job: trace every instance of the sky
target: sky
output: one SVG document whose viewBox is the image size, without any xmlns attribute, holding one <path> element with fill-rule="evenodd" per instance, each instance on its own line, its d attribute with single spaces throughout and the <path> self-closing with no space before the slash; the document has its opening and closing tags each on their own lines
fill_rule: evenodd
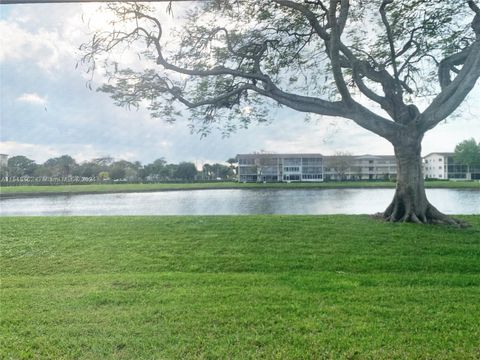
<svg viewBox="0 0 480 360">
<path fill-rule="evenodd" d="M 238 131 L 225 138 L 216 130 L 204 138 L 191 133 L 186 119 L 170 124 L 158 119 L 152 119 L 144 109 L 128 110 L 115 106 L 107 94 L 90 90 L 86 85 L 89 76 L 81 66 L 75 67 L 80 58 L 79 45 L 89 39 L 89 31 L 106 23 L 105 15 L 98 11 L 99 4 L 78 4 L 0 5 L 0 152 L 10 156 L 24 155 L 40 163 L 52 157 L 68 154 L 80 161 L 106 156 L 145 163 L 163 157 L 169 162 L 191 161 L 199 165 L 208 162 L 223 162 L 239 153 L 249 153 L 262 150 L 279 153 L 321 153 L 327 155 L 340 151 L 355 154 L 393 154 L 393 147 L 386 140 L 361 128 L 349 120 L 324 117 L 306 123 L 304 114 L 287 109 L 272 108 L 271 116 L 274 120 L 268 125 L 253 125 L 247 129 Z M 467 100 L 454 116 L 427 133 L 423 142 L 423 153 L 452 151 L 457 143 L 473 137 L 480 142 L 480 84 L 477 84 Z M 178 23 L 181 11 L 174 10 L 174 16 L 164 16 L 164 22 Z M 94 78 L 93 87 L 100 85 L 102 79 Z M 125 54 L 124 63 L 136 61 Z"/>
</svg>

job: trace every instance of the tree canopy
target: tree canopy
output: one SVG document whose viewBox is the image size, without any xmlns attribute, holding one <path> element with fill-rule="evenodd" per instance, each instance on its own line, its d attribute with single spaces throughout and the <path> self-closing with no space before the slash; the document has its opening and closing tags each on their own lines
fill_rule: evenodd
<svg viewBox="0 0 480 360">
<path fill-rule="evenodd" d="M 192 181 L 194 180 L 197 173 L 197 168 L 196 170 L 195 164 L 188 162 L 181 162 L 176 168 L 174 176 L 178 179 L 182 179 L 188 181 Z"/>
<path fill-rule="evenodd" d="M 21 155 L 17 155 L 19 156 L 14 156 L 8 159 L 8 163 L 7 167 L 9 176 L 13 176 L 18 177 L 27 175 L 28 176 L 32 176 L 37 166 L 34 160 L 33 160 Z"/>
<path fill-rule="evenodd" d="M 49 172 L 50 176 L 58 176 L 63 177 L 70 176 L 75 168 L 78 166 L 75 160 L 71 156 L 67 155 L 62 155 L 62 156 L 55 158 L 48 159 L 44 164 L 44 166 Z"/>
<path fill-rule="evenodd" d="M 138 106 L 147 99 L 152 116 L 173 120 L 180 115 L 173 103 L 177 101 L 188 107 L 199 131 L 208 132 L 211 126 L 219 122 L 224 129 L 233 130 L 240 124 L 246 125 L 253 121 L 265 121 L 268 112 L 265 103 L 268 99 L 303 112 L 349 118 L 361 126 L 391 140 L 410 123 L 414 122 L 422 132 L 432 128 L 455 110 L 473 87 L 480 74 L 480 10 L 474 1 L 442 0 L 429 1 L 417 0 L 396 1 L 392 0 L 352 1 L 218 0 L 202 2 L 188 12 L 182 31 L 175 34 L 176 41 L 167 40 L 153 7 L 136 3 L 109 5 L 117 17 L 112 23 L 112 30 L 95 34 L 90 43 L 82 45 L 85 52 L 84 60 L 94 66 L 99 56 L 108 58 L 114 49 L 125 45 L 137 49 L 143 59 L 142 70 L 124 68 L 113 60 L 107 68 L 111 81 L 100 89 L 110 93 L 117 104 L 125 106 Z M 429 97 L 416 105 L 419 96 Z"/>
<path fill-rule="evenodd" d="M 471 139 L 465 140 L 458 144 L 455 148 L 455 156 L 456 160 L 465 165 L 469 167 L 480 166 L 480 143 L 477 144 L 476 140 L 472 137 Z"/>
</svg>

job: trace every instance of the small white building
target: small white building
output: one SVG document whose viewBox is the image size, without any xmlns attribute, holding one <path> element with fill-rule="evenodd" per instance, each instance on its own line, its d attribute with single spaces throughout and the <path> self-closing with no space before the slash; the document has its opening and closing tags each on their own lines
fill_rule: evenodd
<svg viewBox="0 0 480 360">
<path fill-rule="evenodd" d="M 427 155 L 423 158 L 424 177 L 428 179 L 448 179 L 448 157 L 453 155 L 453 153 L 437 152 L 439 153 L 431 153 Z"/>
<path fill-rule="evenodd" d="M 453 152 L 440 152 L 436 153 L 430 153 L 423 158 L 424 177 L 427 179 L 439 179 L 462 180 L 480 180 L 480 167 L 469 167 L 456 161 Z"/>
</svg>

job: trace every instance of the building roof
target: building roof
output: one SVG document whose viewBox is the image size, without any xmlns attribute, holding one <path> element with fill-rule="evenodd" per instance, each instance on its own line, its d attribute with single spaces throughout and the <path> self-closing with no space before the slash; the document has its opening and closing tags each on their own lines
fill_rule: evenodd
<svg viewBox="0 0 480 360">
<path fill-rule="evenodd" d="M 243 158 L 331 158 L 337 155 L 323 155 L 319 153 L 277 153 L 261 153 L 259 154 L 237 154 L 236 157 L 238 158 L 242 157 Z M 350 155 L 356 159 L 396 159 L 395 155 L 380 155 L 365 154 L 361 155 Z M 425 158 L 434 155 L 448 156 L 452 156 L 455 154 L 452 152 L 434 152 L 422 157 Z"/>
<path fill-rule="evenodd" d="M 452 156 L 455 154 L 452 152 L 431 152 L 433 153 L 429 153 L 429 154 L 424 156 L 423 158 L 430 157 L 428 156 L 435 155 L 448 156 Z"/>
<path fill-rule="evenodd" d="M 295 153 L 297 154 L 289 153 L 282 153 L 278 154 L 272 153 L 269 154 L 265 153 L 259 154 L 237 154 L 236 157 L 249 158 L 332 158 L 338 155 L 330 155 L 326 156 L 319 153 Z M 395 155 L 375 155 L 366 154 L 362 155 L 345 155 L 347 156 L 351 156 L 356 159 L 395 159 Z"/>
<path fill-rule="evenodd" d="M 281 154 L 271 153 L 269 154 L 263 153 L 259 154 L 237 154 L 236 157 L 239 158 L 239 157 L 246 158 L 299 158 L 319 158 L 325 157 L 321 154 L 317 153 L 304 154 L 300 153 L 294 154 L 284 154 L 286 153 Z"/>
<path fill-rule="evenodd" d="M 361 158 L 368 159 L 395 159 L 395 155 L 377 155 L 365 154 L 363 155 L 352 155 L 353 157 L 357 159 Z M 334 154 L 333 156 L 335 156 Z"/>
</svg>

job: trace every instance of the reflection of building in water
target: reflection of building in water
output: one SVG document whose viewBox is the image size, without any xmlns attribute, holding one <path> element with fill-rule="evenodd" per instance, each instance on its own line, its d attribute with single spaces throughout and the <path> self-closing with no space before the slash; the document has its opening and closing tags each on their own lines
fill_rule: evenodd
<svg viewBox="0 0 480 360">
<path fill-rule="evenodd" d="M 345 156 L 341 159 L 343 170 L 338 163 L 338 156 L 324 156 L 320 154 L 238 154 L 237 159 L 239 164 L 238 171 L 238 180 L 241 182 L 275 182 L 308 181 L 306 182 L 329 180 L 377 180 L 394 179 L 396 175 L 396 161 L 394 156 L 378 156 L 372 155 L 350 156 Z"/>
<path fill-rule="evenodd" d="M 471 167 L 459 163 L 454 157 L 454 153 L 448 152 L 440 152 L 438 153 L 431 153 L 424 157 L 424 172 L 425 178 L 438 179 L 468 180 L 480 180 L 480 166 L 475 166 Z"/>
</svg>

